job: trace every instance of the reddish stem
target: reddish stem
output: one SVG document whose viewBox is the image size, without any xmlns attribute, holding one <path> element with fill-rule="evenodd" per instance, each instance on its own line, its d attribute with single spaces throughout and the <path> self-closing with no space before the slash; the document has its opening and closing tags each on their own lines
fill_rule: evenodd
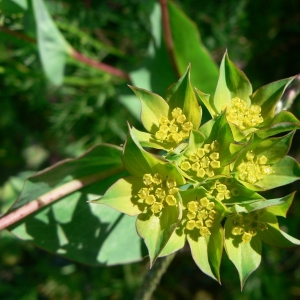
<svg viewBox="0 0 300 300">
<path fill-rule="evenodd" d="M 174 50 L 174 45 L 173 41 L 169 15 L 168 6 L 168 0 L 159 0 L 160 3 L 162 15 L 162 26 L 166 48 L 169 56 L 172 67 L 175 73 L 178 78 L 181 76 L 178 68 L 176 62 Z"/>
<path fill-rule="evenodd" d="M 75 50 L 73 50 L 71 55 L 75 59 L 93 67 L 107 73 L 111 74 L 115 76 L 126 80 L 130 80 L 128 73 L 119 69 L 113 67 L 109 65 L 99 62 L 87 57 L 80 53 Z"/>
<path fill-rule="evenodd" d="M 62 198 L 67 195 L 95 182 L 101 180 L 119 172 L 124 169 L 119 167 L 118 168 L 96 174 L 91 175 L 81 178 L 73 180 L 63 185 L 52 190 L 36 199 L 31 201 L 23 206 L 4 216 L 0 220 L 0 230 L 4 229 L 10 226 L 23 219 L 29 215 L 46 206 Z"/>
</svg>

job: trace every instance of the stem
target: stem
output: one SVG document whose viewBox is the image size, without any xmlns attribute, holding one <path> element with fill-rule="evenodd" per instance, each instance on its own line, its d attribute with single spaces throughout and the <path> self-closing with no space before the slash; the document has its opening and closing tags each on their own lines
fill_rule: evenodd
<svg viewBox="0 0 300 300">
<path fill-rule="evenodd" d="M 178 78 L 181 76 L 177 65 L 176 62 L 174 51 L 174 46 L 170 24 L 170 21 L 168 7 L 168 1 L 166 0 L 159 0 L 160 3 L 162 15 L 162 26 L 166 48 L 169 56 L 172 67 L 175 73 Z"/>
<path fill-rule="evenodd" d="M 122 70 L 115 68 L 111 66 L 97 61 L 85 56 L 79 52 L 72 48 L 72 52 L 67 54 L 70 54 L 73 58 L 86 64 L 92 67 L 120 78 L 130 81 L 130 79 L 129 74 Z M 1 27 L 0 30 L 19 39 L 32 43 L 36 44 L 36 40 L 31 38 L 20 32 L 13 31 L 5 27 Z"/>
<path fill-rule="evenodd" d="M 100 70 L 107 73 L 111 74 L 115 76 L 129 81 L 130 79 L 128 73 L 125 72 L 125 71 L 118 69 L 106 64 L 99 62 L 87 57 L 80 53 L 75 50 L 73 50 L 71 54 L 71 56 L 75 59 L 84 63 L 92 67 Z"/>
<path fill-rule="evenodd" d="M 119 167 L 120 168 L 113 169 L 104 173 L 103 172 L 87 176 L 77 179 L 75 179 L 52 190 L 42 195 L 38 198 L 33 200 L 21 207 L 11 212 L 4 216 L 0 220 L 0 230 L 4 229 L 23 219 L 29 215 L 39 210 L 47 205 L 51 204 L 67 195 L 95 182 L 101 180 L 119 172 L 124 169 Z"/>
<path fill-rule="evenodd" d="M 165 257 L 158 259 L 152 268 L 147 273 L 145 277 L 141 286 L 136 294 L 135 299 L 136 300 L 150 300 L 153 293 L 160 281 L 162 276 L 163 275 L 174 258 L 176 253 L 173 253 Z"/>
</svg>

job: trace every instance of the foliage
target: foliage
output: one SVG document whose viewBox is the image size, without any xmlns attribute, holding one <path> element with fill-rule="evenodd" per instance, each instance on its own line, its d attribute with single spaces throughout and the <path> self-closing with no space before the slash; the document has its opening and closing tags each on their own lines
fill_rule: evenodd
<svg viewBox="0 0 300 300">
<path fill-rule="evenodd" d="M 289 224 L 290 233 L 296 232 L 297 222 L 283 221 L 295 195 L 283 196 L 286 188 L 269 192 L 261 192 L 299 179 L 299 166 L 295 160 L 286 156 L 299 121 L 292 114 L 285 111 L 275 113 L 275 106 L 292 80 L 291 73 L 283 75 L 289 78 L 264 86 L 253 93 L 249 81 L 225 55 L 222 61 L 219 82 L 216 65 L 202 44 L 197 27 L 173 2 L 168 3 L 173 50 L 166 39 L 166 22 L 159 23 L 165 11 L 151 1 L 146 6 L 133 1 L 130 6 L 123 3 L 97 3 L 91 10 L 89 2 L 17 1 L 1 1 L 0 8 L 4 14 L 0 35 L 6 43 L 2 47 L 1 71 L 4 75 L 2 98 L 6 113 L 0 124 L 4 132 L 0 152 L 2 166 L 8 170 L 1 180 L 25 167 L 35 169 L 52 164 L 67 156 L 80 158 L 63 161 L 29 178 L 17 202 L 7 211 L 20 192 L 22 181 L 33 173 L 25 173 L 8 181 L 2 190 L 2 212 L 7 214 L 36 201 L 46 199 L 54 191 L 73 187 L 61 200 L 44 207 L 10 227 L 16 235 L 54 253 L 82 262 L 97 265 L 110 265 L 140 260 L 147 254 L 134 228 L 135 220 L 139 235 L 145 240 L 149 252 L 151 264 L 159 257 L 180 249 L 188 241 L 195 262 L 203 272 L 220 281 L 220 265 L 223 246 L 239 272 L 242 284 L 260 262 L 261 241 L 271 245 L 289 246 L 299 242 L 279 229 L 275 215 L 279 216 L 280 223 Z M 230 2 L 219 4 L 221 10 L 210 19 L 212 4 L 204 4 L 200 10 L 190 10 L 191 1 L 178 4 L 199 24 L 203 34 L 202 39 L 216 60 L 220 60 L 226 44 L 230 40 L 230 54 L 247 72 L 256 86 L 262 85 L 268 75 L 256 72 L 255 49 L 245 37 L 249 19 L 246 0 L 237 5 Z M 142 201 L 148 185 L 140 184 L 144 175 L 150 173 L 159 181 L 158 173 L 167 180 L 155 189 L 169 194 L 165 212 L 157 223 L 160 207 L 157 203 L 152 209 L 146 208 L 153 199 L 149 198 L 146 206 L 131 195 L 138 194 Z M 207 205 L 219 213 L 214 218 L 210 236 L 192 229 L 195 200 L 209 198 L 208 204 L 203 199 L 200 211 Z M 194 152 L 216 147 L 219 140 L 222 148 L 204 156 L 214 155 L 214 168 L 202 168 L 206 174 L 203 178 L 197 176 Z M 239 109 L 239 113 L 250 114 L 240 102 L 231 103 L 233 98 L 241 98 L 252 110 L 254 120 L 251 127 L 245 120 L 234 120 L 234 109 Z M 126 137 L 126 120 L 130 120 L 129 132 L 122 157 L 127 172 L 123 170 L 120 149 L 106 145 L 95 146 L 103 141 L 121 144 Z M 253 278 L 266 286 L 264 269 L 268 259 L 262 260 L 262 267 L 249 280 L 244 292 L 249 294 Z M 52 285 L 59 294 L 62 279 L 59 275 L 41 293 L 50 299 L 58 297 L 46 291 Z M 229 199 L 223 199 L 220 190 L 231 175 L 230 192 L 239 192 Z M 268 227 L 254 235 L 253 228 L 248 227 L 249 217 Z M 105 194 L 99 201 L 136 217 L 125 216 L 108 207 L 85 202 L 97 199 Z M 229 286 L 237 284 L 227 280 L 228 260 L 223 260 L 223 284 Z M 180 136 L 170 131 L 173 118 L 179 118 Z M 183 77 L 162 96 L 166 88 L 179 77 Z M 179 259 L 175 261 L 182 271 L 187 267 Z M 123 85 L 130 82 L 134 95 Z M 245 168 L 251 169 L 256 163 L 255 172 L 245 173 Z M 211 284 L 204 277 L 198 280 L 207 282 L 205 289 Z M 2 256 L 4 262 L 9 256 L 7 250 Z M 39 61 L 39 56 L 47 79 L 43 75 Z M 224 94 L 226 98 L 227 112 L 224 111 Z M 165 125 L 169 127 L 166 137 L 163 130 Z M 248 10 L 255 9 L 256 4 L 252 2 Z M 125 105 L 116 110 L 116 102 Z M 260 115 L 255 111 L 257 106 L 261 107 Z M 277 251 L 277 258 L 285 255 Z M 173 177 L 165 178 L 170 171 Z M 232 236 L 229 232 L 242 233 Z M 112 73 L 108 65 L 114 65 Z M 161 116 L 167 124 L 161 124 Z M 234 14 L 228 16 L 230 8 Z M 142 124 L 138 122 L 140 112 Z M 84 188 L 77 189 L 76 184 Z"/>
</svg>

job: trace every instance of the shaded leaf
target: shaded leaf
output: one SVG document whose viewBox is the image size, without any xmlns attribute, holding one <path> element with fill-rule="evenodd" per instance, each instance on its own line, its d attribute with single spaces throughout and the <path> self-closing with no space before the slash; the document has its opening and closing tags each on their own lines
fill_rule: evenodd
<svg viewBox="0 0 300 300">
<path fill-rule="evenodd" d="M 79 262 L 92 265 L 109 265 L 126 263 L 140 260 L 142 256 L 141 251 L 141 242 L 135 230 L 135 218 L 123 215 L 109 207 L 87 203 L 87 201 L 95 199 L 104 194 L 110 185 L 125 175 L 121 160 L 121 148 L 107 145 L 100 145 L 93 148 L 77 159 L 68 159 L 40 172 L 33 176 L 29 177 L 19 198 L 9 211 L 12 211 L 32 201 L 72 180 L 88 176 L 98 175 L 95 180 L 85 187 L 68 195 L 48 206 L 43 208 L 10 227 L 9 230 L 19 238 L 30 241 L 35 245 L 46 250 Z"/>
</svg>

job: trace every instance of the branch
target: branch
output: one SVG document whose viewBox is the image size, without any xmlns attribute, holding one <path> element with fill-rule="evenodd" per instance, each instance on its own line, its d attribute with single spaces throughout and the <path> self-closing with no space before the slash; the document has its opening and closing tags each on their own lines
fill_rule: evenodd
<svg viewBox="0 0 300 300">
<path fill-rule="evenodd" d="M 168 267 L 174 258 L 176 253 L 176 252 L 164 257 L 163 257 L 157 260 L 153 267 L 148 271 L 145 277 L 141 286 L 135 296 L 135 300 L 150 300 L 153 293 L 160 281 L 162 276 L 166 271 Z"/>
<path fill-rule="evenodd" d="M 174 51 L 174 46 L 170 24 L 170 21 L 168 7 L 168 0 L 159 0 L 160 3 L 162 15 L 162 26 L 166 48 L 169 56 L 172 67 L 178 79 L 181 75 L 176 62 Z"/>
<path fill-rule="evenodd" d="M 86 64 L 92 67 L 120 78 L 130 81 L 130 77 L 129 76 L 125 71 L 115 68 L 111 66 L 97 61 L 85 56 L 79 52 L 73 49 L 72 53 L 70 54 L 73 58 Z M 6 27 L 0 27 L 0 30 L 6 33 L 24 41 L 36 44 L 36 40 L 20 32 L 14 31 Z"/>
<path fill-rule="evenodd" d="M 106 64 L 99 62 L 87 57 L 80 53 L 75 50 L 73 50 L 71 56 L 75 59 L 84 63 L 92 67 L 120 78 L 130 81 L 129 75 L 125 71 L 118 69 Z"/>
<path fill-rule="evenodd" d="M 124 169 L 119 167 L 108 171 L 103 172 L 87 176 L 77 179 L 75 179 L 65 184 L 58 187 L 43 195 L 38 198 L 33 200 L 21 207 L 3 216 L 0 220 L 0 230 L 4 229 L 23 219 L 31 214 L 52 203 L 62 198 L 67 195 L 72 193 L 86 186 L 115 174 L 123 170 Z"/>
</svg>

